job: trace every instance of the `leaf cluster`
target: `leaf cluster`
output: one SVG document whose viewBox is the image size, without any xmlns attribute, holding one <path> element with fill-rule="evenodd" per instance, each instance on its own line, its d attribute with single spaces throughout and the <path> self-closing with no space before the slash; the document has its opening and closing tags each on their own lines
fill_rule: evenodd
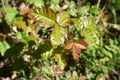
<svg viewBox="0 0 120 80">
<path fill-rule="evenodd" d="M 102 32 L 100 28 L 101 24 L 98 24 L 96 20 L 97 19 L 99 15 L 98 14 L 100 13 L 97 6 L 90 6 L 90 4 L 86 4 L 85 6 L 81 6 L 81 9 L 77 6 L 78 4 L 74 2 L 74 0 L 69 1 L 65 0 L 29 0 L 18 2 L 20 1 L 13 0 L 14 5 L 13 3 L 9 4 L 9 5 L 2 0 L 1 3 L 2 5 L 0 9 L 0 25 L 2 25 L 0 28 L 0 54 L 3 58 L 7 59 L 11 66 L 12 66 L 13 70 L 18 71 L 14 74 L 18 75 L 18 76 L 12 79 L 19 79 L 19 75 L 21 76 L 22 73 L 23 79 L 33 79 L 38 76 L 35 74 L 38 74 L 39 79 L 45 79 L 50 80 L 50 78 L 57 79 L 59 78 L 62 79 L 74 80 L 79 79 L 78 74 L 80 74 L 80 79 L 95 79 L 95 77 L 99 77 L 96 75 L 107 74 L 108 69 L 109 70 L 110 70 L 115 66 L 107 67 L 113 64 L 115 65 L 113 61 L 115 61 L 116 57 L 115 57 L 120 51 L 117 46 L 119 41 L 114 44 L 115 40 L 109 39 L 109 44 L 108 45 L 104 44 L 104 42 L 103 35 L 100 39 Z M 65 72 L 65 75 L 63 74 L 65 69 L 66 70 L 70 68 L 73 73 L 69 72 Z M 108 78 L 105 75 L 104 78 Z M 113 60 L 112 62 L 111 60 L 112 58 Z M 19 6 L 16 5 L 19 4 Z M 9 0 L 8 3 L 10 2 Z M 47 67 L 50 66 L 49 68 Z M 66 76 L 68 75 L 69 77 Z"/>
</svg>

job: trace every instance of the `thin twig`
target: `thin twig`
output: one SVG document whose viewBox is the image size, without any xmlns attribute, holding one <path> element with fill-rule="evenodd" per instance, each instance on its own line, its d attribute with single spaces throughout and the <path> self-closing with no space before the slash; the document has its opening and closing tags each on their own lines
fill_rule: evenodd
<svg viewBox="0 0 120 80">
<path fill-rule="evenodd" d="M 120 25 L 118 24 L 109 23 L 104 21 L 103 23 L 105 27 L 106 26 L 112 27 L 120 31 Z"/>
<path fill-rule="evenodd" d="M 98 8 L 99 8 L 101 0 L 98 0 L 97 7 Z"/>
<path fill-rule="evenodd" d="M 108 4 L 112 1 L 111 0 L 107 0 L 101 11 L 102 12 L 104 12 L 105 8 L 106 10 L 107 4 Z"/>
<path fill-rule="evenodd" d="M 98 16 L 97 15 L 96 24 L 99 22 L 101 16 L 101 12 L 102 14 L 106 8 L 108 4 L 109 3 L 111 2 L 108 0 L 107 0 L 105 4 L 101 10 Z M 100 0 L 98 2 L 99 5 L 100 3 L 99 2 Z M 108 1 L 109 1 L 109 2 L 108 2 Z"/>
</svg>

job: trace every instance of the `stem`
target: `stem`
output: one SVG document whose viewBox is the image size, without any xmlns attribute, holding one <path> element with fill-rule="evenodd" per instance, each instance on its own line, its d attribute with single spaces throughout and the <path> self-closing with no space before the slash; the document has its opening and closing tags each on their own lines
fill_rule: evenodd
<svg viewBox="0 0 120 80">
<path fill-rule="evenodd" d="M 99 8 L 101 0 L 98 0 L 97 7 L 98 8 Z"/>
</svg>

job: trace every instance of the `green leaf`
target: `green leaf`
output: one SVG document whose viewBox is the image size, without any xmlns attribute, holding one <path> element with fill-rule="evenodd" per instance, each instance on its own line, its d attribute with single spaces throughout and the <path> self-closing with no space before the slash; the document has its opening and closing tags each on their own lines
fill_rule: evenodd
<svg viewBox="0 0 120 80">
<path fill-rule="evenodd" d="M 66 62 L 65 57 L 61 54 L 55 54 L 55 58 L 58 63 L 58 65 L 62 71 L 66 66 L 67 65 Z"/>
<path fill-rule="evenodd" d="M 32 36 L 31 34 L 31 36 L 26 33 L 27 32 L 23 32 L 21 33 L 23 40 L 24 38 L 24 43 L 28 43 L 30 41 L 34 41 L 35 40 L 35 36 Z"/>
<path fill-rule="evenodd" d="M 14 25 L 19 29 L 21 29 L 26 31 L 27 29 L 27 23 L 26 25 L 27 21 L 24 20 L 23 17 L 15 17 L 13 21 Z"/>
<path fill-rule="evenodd" d="M 27 2 L 36 6 L 37 7 L 45 6 L 44 5 L 44 1 L 42 0 L 27 0 Z"/>
<path fill-rule="evenodd" d="M 102 49 L 102 52 L 107 56 L 110 58 L 113 58 L 113 56 L 111 52 L 105 49 Z"/>
<path fill-rule="evenodd" d="M 45 59 L 46 57 L 46 59 L 50 57 L 54 54 L 53 51 L 54 53 L 54 48 L 50 49 L 51 50 L 44 52 L 46 53 L 41 54 L 41 57 Z"/>
<path fill-rule="evenodd" d="M 28 42 L 31 41 L 35 41 L 35 36 L 29 35 L 25 32 L 17 32 L 16 35 L 18 42 L 22 42 L 26 44 L 30 43 Z"/>
<path fill-rule="evenodd" d="M 96 7 L 98 6 L 93 6 L 90 8 L 90 12 L 95 15 L 97 15 L 99 12 L 98 8 Z"/>
<path fill-rule="evenodd" d="M 39 46 L 36 50 L 34 54 L 33 53 L 34 58 L 41 58 L 39 57 L 47 58 L 51 56 L 52 54 L 53 49 L 52 48 L 51 42 L 48 40 L 43 40 L 45 41 L 41 42 Z"/>
<path fill-rule="evenodd" d="M 18 12 L 17 10 L 9 6 L 4 6 L 4 8 L 6 12 L 5 19 L 8 24 L 11 24 L 14 18 Z"/>
<path fill-rule="evenodd" d="M 58 4 L 60 1 L 61 0 L 51 0 L 54 4 Z"/>
<path fill-rule="evenodd" d="M 23 49 L 25 45 L 25 44 L 21 42 L 19 43 L 18 43 L 12 46 L 7 50 L 6 49 L 5 56 L 8 57 L 15 56 L 20 54 L 20 53 Z"/>
<path fill-rule="evenodd" d="M 57 25 L 55 25 L 51 34 L 50 37 L 51 42 L 53 46 L 56 46 L 64 43 L 65 39 L 66 37 L 67 39 L 67 32 L 64 28 L 60 27 Z"/>
<path fill-rule="evenodd" d="M 96 80 L 105 80 L 106 79 L 104 74 L 100 73 L 99 73 L 96 78 Z"/>
<path fill-rule="evenodd" d="M 60 26 L 68 26 L 70 23 L 70 16 L 67 12 L 64 11 L 60 12 L 57 16 L 57 21 Z"/>
<path fill-rule="evenodd" d="M 84 16 L 84 15 L 88 15 L 89 14 L 90 4 L 88 4 L 82 7 L 78 10 L 78 14 Z"/>
<path fill-rule="evenodd" d="M 81 31 L 81 36 L 85 37 L 86 41 L 91 45 L 92 45 L 96 46 L 94 45 L 99 44 L 98 32 L 95 26 L 93 25 L 95 25 L 93 20 L 89 19 L 86 23 L 85 25 L 84 23 L 84 27 Z"/>
<path fill-rule="evenodd" d="M 71 19 L 75 26 L 78 30 L 81 30 L 83 27 L 84 20 L 80 18 L 73 18 Z"/>
<path fill-rule="evenodd" d="M 23 58 L 21 57 L 16 56 L 15 58 L 14 56 L 14 61 L 12 65 L 15 70 L 20 71 L 25 69 L 25 63 Z"/>
<path fill-rule="evenodd" d="M 6 50 L 10 48 L 10 46 L 7 42 L 5 39 L 4 41 L 0 41 L 0 52 L 2 56 L 6 55 L 4 54 Z"/>
<path fill-rule="evenodd" d="M 88 28 L 84 28 L 81 32 L 81 34 L 84 38 L 85 36 L 86 41 L 91 45 L 99 44 L 99 39 L 95 32 L 92 30 Z"/>
<path fill-rule="evenodd" d="M 49 8 L 47 9 L 43 7 L 44 8 L 36 8 L 32 13 L 32 14 L 36 21 L 40 23 L 40 25 L 44 26 L 45 27 L 49 27 L 55 25 L 56 16 L 55 12 L 51 9 Z"/>
<path fill-rule="evenodd" d="M 71 19 L 72 21 L 75 25 L 75 26 L 79 26 L 80 25 L 80 21 L 82 21 L 78 18 L 73 18 Z"/>
<path fill-rule="evenodd" d="M 52 2 L 51 1 L 52 5 L 51 3 L 50 8 L 56 12 L 60 11 L 60 5 Z M 53 0 L 55 1 L 57 0 Z"/>
</svg>

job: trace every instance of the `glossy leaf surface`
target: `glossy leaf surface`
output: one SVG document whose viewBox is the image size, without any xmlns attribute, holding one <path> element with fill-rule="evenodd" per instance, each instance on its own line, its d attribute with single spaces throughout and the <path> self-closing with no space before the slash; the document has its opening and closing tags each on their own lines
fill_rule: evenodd
<svg viewBox="0 0 120 80">
<path fill-rule="evenodd" d="M 66 37 L 67 39 L 67 31 L 63 28 L 57 25 L 55 26 L 54 26 L 53 30 L 50 36 L 50 38 L 52 45 L 56 46 L 64 43 L 65 39 Z"/>
<path fill-rule="evenodd" d="M 58 65 L 62 71 L 66 66 L 66 64 L 65 57 L 64 59 L 62 54 L 55 54 L 55 58 L 58 63 Z"/>
<path fill-rule="evenodd" d="M 5 51 L 10 48 L 10 46 L 5 39 L 4 41 L 0 41 L 0 52 L 3 57 L 5 52 Z"/>
<path fill-rule="evenodd" d="M 68 41 L 66 44 L 64 49 L 69 50 L 71 49 L 72 51 L 72 55 L 74 60 L 78 60 L 80 55 L 80 50 L 82 49 L 86 49 L 88 45 L 84 40 L 80 39 L 81 40 L 73 41 Z"/>
<path fill-rule="evenodd" d="M 85 26 L 81 31 L 81 36 L 85 37 L 86 41 L 91 45 L 94 45 L 99 44 L 98 32 L 96 28 L 93 20 L 90 19 L 88 20 L 87 21 L 84 26 Z"/>
<path fill-rule="evenodd" d="M 43 41 L 42 41 L 38 47 L 33 55 L 35 58 L 39 58 L 42 57 L 47 58 L 51 56 L 52 54 L 53 49 L 51 49 L 52 47 L 51 42 L 47 40 Z"/>
<path fill-rule="evenodd" d="M 5 6 L 4 8 L 6 12 L 5 19 L 9 25 L 10 23 L 11 25 L 12 21 L 18 12 L 18 11 L 13 8 L 9 6 Z"/>
<path fill-rule="evenodd" d="M 70 23 L 70 16 L 67 12 L 64 11 L 60 12 L 57 16 L 57 21 L 60 26 L 68 26 Z"/>
<path fill-rule="evenodd" d="M 32 14 L 36 21 L 40 23 L 40 25 L 44 26 L 45 27 L 49 27 L 55 25 L 56 18 L 56 14 L 53 10 L 49 8 L 47 9 L 43 7 L 41 8 L 36 8 L 33 12 Z"/>
<path fill-rule="evenodd" d="M 45 6 L 44 5 L 44 1 L 42 0 L 27 0 L 27 2 L 36 6 L 37 7 Z"/>
</svg>

